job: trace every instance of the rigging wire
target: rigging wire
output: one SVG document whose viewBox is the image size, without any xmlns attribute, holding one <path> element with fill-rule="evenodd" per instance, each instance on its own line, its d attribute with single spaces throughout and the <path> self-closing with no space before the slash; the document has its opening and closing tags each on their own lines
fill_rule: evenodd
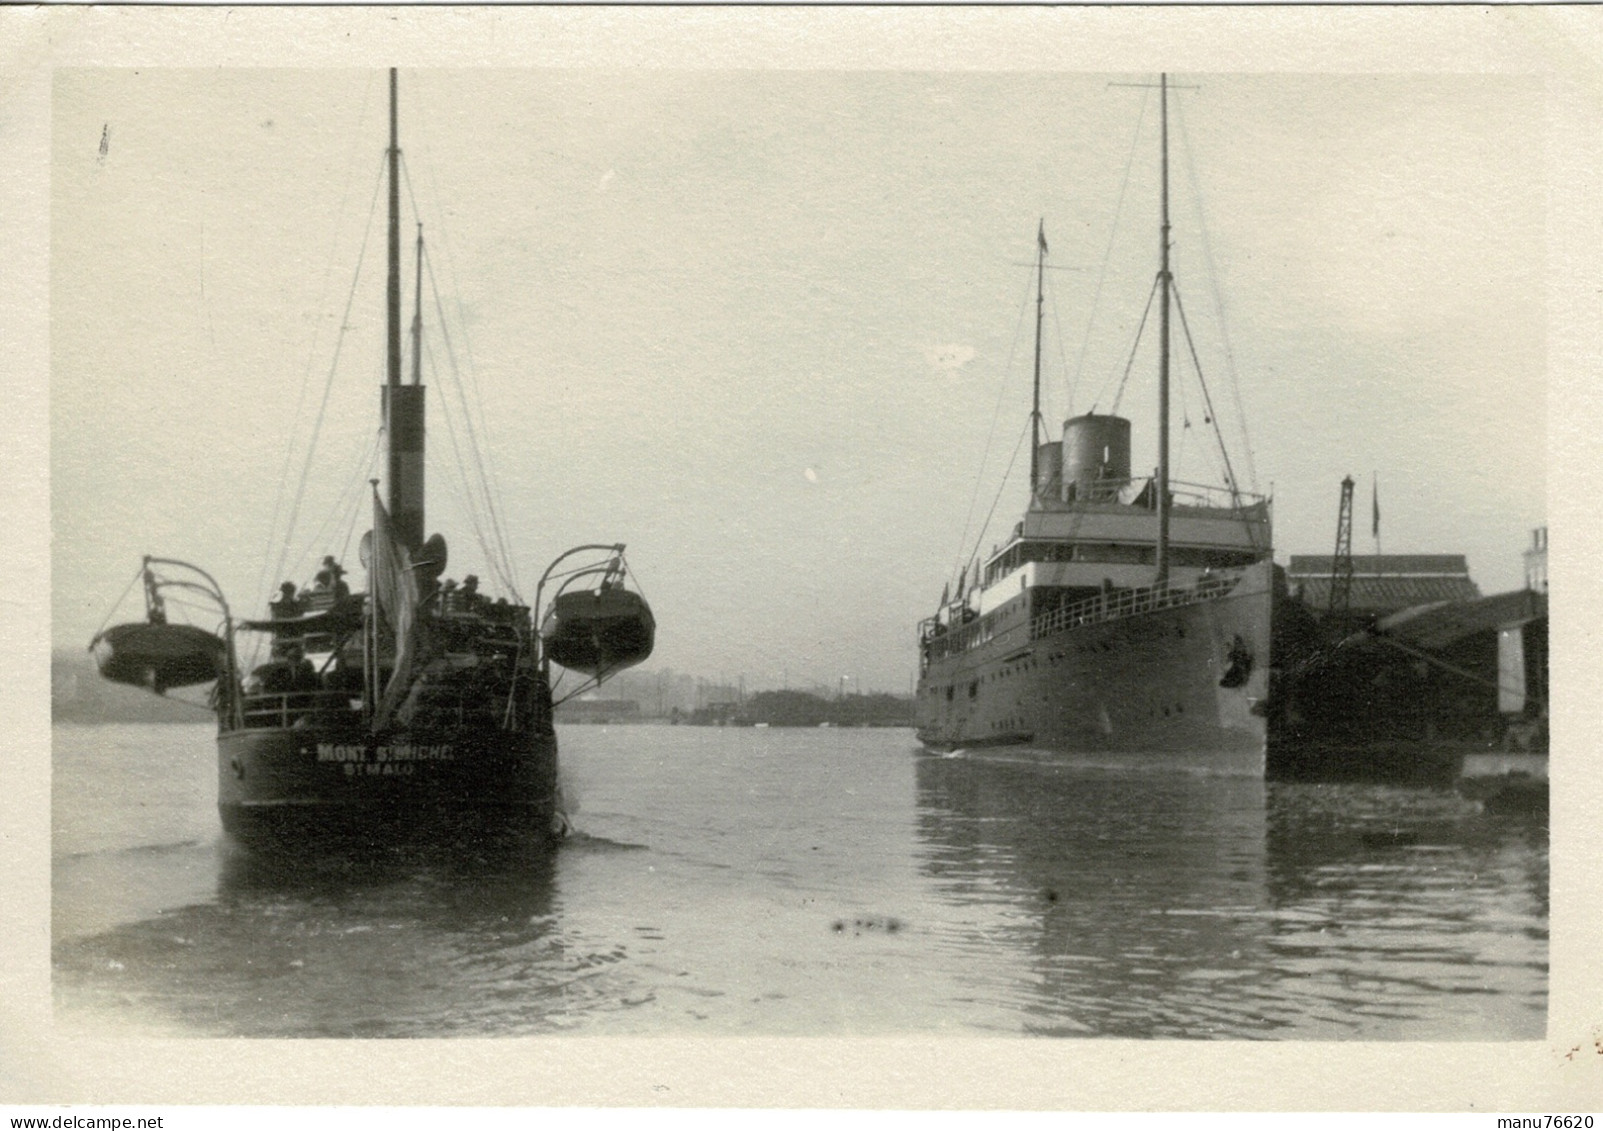
<svg viewBox="0 0 1603 1131">
<path fill-rule="evenodd" d="M 971 526 L 975 507 L 994 438 L 1007 388 L 1006 375 L 1011 373 L 1029 299 L 1029 287 L 1027 283 L 1020 305 L 1018 318 L 1006 365 L 1003 370 L 1004 378 L 999 384 L 998 395 L 980 464 L 953 563 L 953 574 L 961 561 L 963 570 L 967 570 L 967 563 L 963 561 L 963 552 Z"/>
<path fill-rule="evenodd" d="M 1143 97 L 1121 181 L 1115 209 L 1114 219 L 1110 229 L 1108 242 L 1098 274 L 1097 282 L 1072 380 L 1072 386 L 1077 387 L 1083 371 L 1086 356 L 1100 304 L 1118 230 L 1123 211 L 1142 128 L 1152 96 L 1147 92 Z"/>
<path fill-rule="evenodd" d="M 1066 387 L 1066 404 L 1063 414 L 1065 418 L 1072 416 L 1075 393 L 1078 385 L 1078 373 L 1071 376 L 1063 346 L 1064 338 L 1055 288 L 1049 295 L 1060 360 L 1061 369 Z"/>
<path fill-rule="evenodd" d="M 1072 415 L 1072 405 L 1075 386 L 1070 374 L 1066 354 L 1063 347 L 1064 337 L 1056 287 L 1045 285 L 1059 272 L 1080 272 L 1082 268 L 1070 266 L 1046 264 L 1042 280 L 1045 305 L 1051 309 L 1061 376 L 1066 396 L 1066 404 L 1062 416 Z M 1047 380 L 1048 364 L 1048 355 L 1044 351 L 1041 356 L 1042 368 L 1042 416 L 1044 429 L 1048 418 L 1053 418 L 1049 407 L 1053 401 L 1052 383 Z M 1034 269 L 1035 264 L 1025 264 Z"/>
<path fill-rule="evenodd" d="M 296 564 L 297 569 L 302 568 L 310 558 L 316 558 L 317 550 L 310 548 L 324 545 L 323 536 L 342 529 L 346 532 L 340 556 L 342 561 L 348 547 L 351 533 L 355 527 L 360 506 L 366 494 L 364 490 L 372 476 L 371 471 L 376 461 L 379 436 L 382 430 L 375 429 L 370 439 L 370 443 L 361 450 L 352 470 L 321 525 L 309 540 Z"/>
<path fill-rule="evenodd" d="M 1199 234 L 1199 243 L 1204 259 L 1218 323 L 1222 348 L 1243 444 L 1243 457 L 1247 467 L 1249 487 L 1254 494 L 1258 489 L 1254 459 L 1241 392 L 1239 376 L 1229 333 L 1229 324 L 1225 316 L 1223 294 L 1219 286 L 1219 280 L 1204 212 L 1201 206 L 1202 195 L 1200 181 L 1196 170 L 1194 153 L 1180 108 L 1181 100 L 1174 103 L 1186 170 L 1191 187 Z"/>
<path fill-rule="evenodd" d="M 1189 404 L 1186 394 L 1186 381 L 1176 380 L 1172 382 L 1171 389 L 1180 412 L 1181 424 L 1178 433 L 1178 440 L 1171 432 L 1171 483 L 1184 480 L 1185 473 L 1185 462 L 1188 442 L 1191 438 L 1193 427 L 1189 412 Z M 1182 376 L 1178 366 L 1171 372 L 1174 377 Z"/>
<path fill-rule="evenodd" d="M 91 639 L 97 639 L 105 630 L 111 619 L 136 584 L 143 578 L 145 566 L 141 564 L 124 590 L 111 606 L 105 618 Z"/>
<path fill-rule="evenodd" d="M 365 485 L 375 478 L 378 455 L 378 438 L 381 430 L 375 430 L 368 451 L 368 456 L 359 472 L 359 481 Z M 339 560 L 343 561 L 348 553 L 350 540 L 358 525 L 354 511 L 354 507 L 359 507 L 363 499 L 359 496 L 353 508 L 353 512 L 346 528 L 346 537 L 341 546 Z"/>
<path fill-rule="evenodd" d="M 618 556 L 622 572 L 626 575 L 631 578 L 642 600 L 646 600 L 649 605 L 649 600 L 639 579 L 633 572 L 627 561 L 626 557 L 621 552 Z"/>
<path fill-rule="evenodd" d="M 478 417 L 477 432 L 483 443 L 475 442 L 473 448 L 485 504 L 502 558 L 505 585 L 515 598 L 519 589 L 516 567 L 516 556 L 511 549 L 508 526 L 500 517 L 506 508 L 500 484 L 484 397 L 480 388 L 468 322 L 462 309 L 461 290 L 454 280 L 454 266 L 449 259 L 449 248 L 447 244 L 448 260 L 446 266 L 450 272 L 458 325 L 461 329 L 467 381 L 465 388 L 458 375 L 459 397 L 464 403 L 464 416 L 470 436 L 474 433 L 472 412 L 476 409 Z M 440 307 L 439 292 L 436 284 L 436 304 Z"/>
<path fill-rule="evenodd" d="M 286 447 L 265 545 L 260 560 L 262 564 L 254 596 L 259 602 L 267 590 L 269 573 L 267 569 L 282 512 L 295 446 L 293 441 L 294 427 L 299 421 L 309 385 L 313 362 L 321 335 L 321 320 L 315 322 L 303 369 L 303 376 L 294 413 L 291 418 L 291 441 Z M 371 73 L 367 79 L 356 129 L 351 136 L 352 157 L 345 162 L 346 175 L 334 231 L 336 244 L 339 234 L 344 228 L 357 166 L 354 156 L 360 138 L 364 137 L 374 79 Z M 335 248 L 330 248 L 314 310 L 323 310 L 335 262 Z M 279 545 L 281 549 L 288 544 L 292 525 Z M 347 327 L 342 319 L 339 333 L 342 337 Z M 379 183 L 382 183 L 383 160 L 381 155 Z M 283 568 L 280 557 L 275 573 Z M 375 202 L 379 188 L 375 185 Z"/>
<path fill-rule="evenodd" d="M 310 548 L 316 546 L 326 530 L 346 530 L 337 560 L 344 561 L 348 553 L 350 540 L 358 525 L 358 515 L 366 494 L 363 490 L 372 478 L 378 455 L 379 437 L 384 433 L 382 427 L 374 430 L 355 471 L 355 478 L 346 482 L 319 531 L 304 546 L 292 572 L 301 569 L 316 552 Z M 244 667 L 254 667 L 261 654 L 264 641 L 259 637 L 253 639 Z"/>
<path fill-rule="evenodd" d="M 1134 335 L 1129 356 L 1109 412 L 1116 415 L 1131 374 L 1145 326 L 1153 305 L 1154 298 L 1160 288 L 1161 278 L 1155 275 L 1143 313 Z M 1094 411 L 1096 402 L 1094 400 L 1092 410 Z"/>
<path fill-rule="evenodd" d="M 180 609 L 206 614 L 211 617 L 218 617 L 218 606 L 214 603 L 202 604 L 192 599 L 173 595 L 171 585 L 165 586 L 169 591 L 162 595 L 162 607 L 167 610 Z"/>
<path fill-rule="evenodd" d="M 490 430 L 485 408 L 485 400 L 480 389 L 468 321 L 462 308 L 461 296 L 463 291 L 458 279 L 450 233 L 442 227 L 441 240 L 445 255 L 444 267 L 455 299 L 457 322 L 461 329 L 468 379 L 472 387 L 473 403 L 477 405 L 479 417 L 478 431 L 484 438 L 485 447 L 490 445 Z M 511 553 L 504 528 L 500 525 L 499 514 L 506 509 L 492 455 L 487 472 L 481 463 L 480 470 L 488 508 L 494 520 L 494 527 L 506 558 L 505 563 L 509 589 L 515 597 L 518 591 L 515 555 Z M 425 170 L 435 201 L 442 200 L 433 164 L 426 163 Z M 424 106 L 419 106 L 419 134 L 426 139 L 430 135 Z M 414 194 L 409 172 L 406 181 L 409 197 Z M 437 307 L 439 290 L 435 285 Z M 429 258 L 432 282 L 432 257 Z"/>
<path fill-rule="evenodd" d="M 1005 491 L 1007 481 L 1027 433 L 1031 431 L 1033 420 L 1027 423 L 1014 447 L 1011 457 L 1003 474 L 1000 486 L 977 536 L 974 548 L 964 565 L 965 573 L 978 557 L 990 522 Z"/>
<path fill-rule="evenodd" d="M 441 396 L 442 417 L 445 421 L 447 438 L 450 442 L 457 478 L 445 481 L 463 507 L 477 542 L 490 568 L 496 572 L 498 583 L 505 585 L 506 579 L 484 533 L 480 504 L 473 492 L 472 485 L 462 454 L 451 404 L 448 398 Z M 431 374 L 440 372 L 430 344 L 427 355 Z"/>
<path fill-rule="evenodd" d="M 510 549 L 505 528 L 496 510 L 493 464 L 487 468 L 483 448 L 488 444 L 488 424 L 484 417 L 483 398 L 478 389 L 466 324 L 458 301 L 458 323 L 462 328 L 469 380 L 474 384 L 471 399 L 463 381 L 445 314 L 441 290 L 434 272 L 434 257 L 426 252 L 422 260 L 435 304 L 440 336 L 445 347 L 449 374 L 454 382 L 462 409 L 463 424 L 467 437 L 467 445 L 474 458 L 488 526 L 494 537 L 492 546 L 479 527 L 479 520 L 470 513 L 480 545 L 489 566 L 496 574 L 499 582 L 521 604 L 516 577 L 513 554 Z M 418 209 L 409 164 L 403 162 L 404 182 L 415 213 Z M 473 422 L 475 402 L 479 407 L 480 429 L 486 438 L 484 446 L 479 443 Z M 461 468 L 461 456 L 458 448 L 456 452 L 468 498 L 473 498 L 473 489 L 465 470 Z M 442 227 L 442 240 L 449 255 L 449 240 Z M 449 403 L 442 397 L 442 408 Z"/>
<path fill-rule="evenodd" d="M 312 432 L 308 442 L 306 456 L 296 488 L 293 502 L 272 574 L 276 576 L 282 573 L 310 474 L 313 459 L 346 336 L 346 330 L 355 299 L 362 268 L 373 224 L 371 209 L 375 209 L 382 180 L 381 173 L 370 210 L 369 222 L 363 239 L 345 308 L 341 320 L 341 325 Z M 258 587 L 267 584 L 263 580 Z"/>
<path fill-rule="evenodd" d="M 465 387 L 461 379 L 449 331 L 445 323 L 443 306 L 430 259 L 425 257 L 431 287 L 440 321 L 440 336 L 446 352 L 449 373 L 454 383 L 462 409 L 467 446 L 474 459 L 484 497 L 490 531 L 494 536 L 494 547 L 479 529 L 481 547 L 491 568 L 498 574 L 500 583 L 506 587 L 519 604 L 523 604 L 511 567 L 511 558 L 502 524 L 495 511 L 481 448 L 473 428 L 472 415 Z M 468 478 L 463 470 L 464 482 Z M 460 463 L 460 451 L 456 454 Z"/>
<path fill-rule="evenodd" d="M 1228 450 L 1214 410 L 1207 384 L 1204 378 L 1193 338 L 1188 324 L 1177 288 L 1175 298 L 1183 332 L 1197 373 L 1198 383 L 1202 390 L 1208 414 L 1212 421 L 1224 467 L 1224 478 L 1235 510 L 1242 519 L 1249 543 L 1255 550 L 1259 549 L 1256 526 L 1242 505 L 1240 488 L 1235 478 Z"/>
<path fill-rule="evenodd" d="M 1211 397 L 1177 287 L 1175 293 L 1176 309 L 1179 316 L 1182 330 L 1204 399 L 1208 416 L 1213 426 L 1223 464 L 1225 481 L 1234 499 L 1239 493 L 1228 450 L 1211 401 Z"/>
</svg>

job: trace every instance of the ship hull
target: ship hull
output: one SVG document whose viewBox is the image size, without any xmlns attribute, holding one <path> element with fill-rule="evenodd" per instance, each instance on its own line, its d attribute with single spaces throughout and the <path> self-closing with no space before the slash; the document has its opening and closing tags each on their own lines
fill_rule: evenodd
<svg viewBox="0 0 1603 1131">
<path fill-rule="evenodd" d="M 553 733 L 439 729 L 396 733 L 382 738 L 348 728 L 294 726 L 285 728 L 247 728 L 220 733 L 218 740 L 218 808 L 224 831 L 240 844 L 289 843 L 308 836 L 371 841 L 507 838 L 534 840 L 558 837 L 565 826 L 557 774 L 557 742 Z"/>
<path fill-rule="evenodd" d="M 920 684 L 917 709 L 919 739 L 934 750 L 1008 748 L 1054 761 L 1261 777 L 1264 773 L 1272 601 L 1272 564 L 1265 562 L 1246 568 L 1240 581 L 1225 595 L 1067 627 L 1035 638 L 1022 623 L 980 645 L 930 661 Z"/>
</svg>

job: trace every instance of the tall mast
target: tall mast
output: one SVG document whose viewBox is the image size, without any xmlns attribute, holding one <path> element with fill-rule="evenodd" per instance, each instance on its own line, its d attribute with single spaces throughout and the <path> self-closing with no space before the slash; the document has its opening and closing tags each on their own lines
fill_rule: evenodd
<svg viewBox="0 0 1603 1131">
<path fill-rule="evenodd" d="M 390 142 L 388 150 L 388 275 L 387 301 L 388 385 L 400 386 L 402 369 L 400 318 L 400 262 L 398 169 L 399 161 L 397 96 L 397 69 L 392 67 L 389 72 L 390 88 Z"/>
<path fill-rule="evenodd" d="M 1041 439 L 1040 383 L 1042 329 L 1044 305 L 1044 258 L 1047 251 L 1047 245 L 1044 235 L 1044 216 L 1038 226 L 1037 297 L 1037 315 L 1035 339 L 1034 378 L 1031 423 L 1032 440 L 1031 449 L 1030 480 L 1032 497 L 1039 492 L 1039 451 Z"/>
<path fill-rule="evenodd" d="M 1157 502 L 1158 534 L 1156 550 L 1155 584 L 1161 588 L 1167 583 L 1169 568 L 1169 528 L 1170 522 L 1169 477 L 1170 321 L 1171 284 L 1169 252 L 1170 246 L 1169 181 L 1167 133 L 1167 73 L 1160 77 L 1161 165 L 1161 215 L 1159 288 L 1161 292 L 1160 323 L 1159 412 L 1159 458 L 1157 474 Z"/>
<path fill-rule="evenodd" d="M 387 379 L 382 391 L 382 411 L 387 444 L 387 505 L 393 529 L 399 542 L 414 554 L 422 545 L 424 521 L 424 389 L 417 379 L 421 372 L 416 367 L 413 385 L 402 385 L 400 285 L 399 158 L 397 96 L 397 70 L 390 68 L 390 143 L 388 151 L 389 183 L 387 321 Z"/>
</svg>

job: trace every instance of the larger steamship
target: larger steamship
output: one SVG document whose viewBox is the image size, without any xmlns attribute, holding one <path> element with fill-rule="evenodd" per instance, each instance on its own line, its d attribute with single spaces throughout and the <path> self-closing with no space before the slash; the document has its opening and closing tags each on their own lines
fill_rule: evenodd
<svg viewBox="0 0 1603 1131">
<path fill-rule="evenodd" d="M 1131 422 L 1117 415 L 1082 414 L 1066 421 L 1059 440 L 1042 437 L 1039 388 L 1044 232 L 1038 240 L 1036 366 L 1030 499 L 1010 538 L 981 563 L 971 584 L 966 567 L 954 597 L 948 589 L 936 614 L 919 625 L 920 672 L 916 712 L 920 740 L 934 749 L 1014 746 L 1059 760 L 1258 776 L 1264 774 L 1274 573 L 1269 500 L 1238 490 L 1227 457 L 1224 486 L 1174 482 L 1169 475 L 1170 310 L 1176 301 L 1169 266 L 1167 79 L 1162 81 L 1163 141 L 1162 227 L 1156 292 L 1159 296 L 1158 467 L 1151 477 L 1131 476 Z"/>
</svg>

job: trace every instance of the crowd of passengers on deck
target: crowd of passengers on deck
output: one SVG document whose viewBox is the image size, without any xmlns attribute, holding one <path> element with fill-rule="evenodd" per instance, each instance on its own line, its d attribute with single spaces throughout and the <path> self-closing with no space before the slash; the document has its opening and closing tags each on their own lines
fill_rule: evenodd
<svg viewBox="0 0 1603 1131">
<path fill-rule="evenodd" d="M 336 636 L 326 630 L 296 636 L 283 630 L 275 633 L 269 660 L 258 666 L 245 681 L 244 690 L 247 694 L 291 694 L 336 690 L 359 695 L 365 682 L 360 666 L 347 664 Z M 346 569 L 331 556 L 326 556 L 311 585 L 298 588 L 292 580 L 281 583 L 278 597 L 269 603 L 272 621 L 287 626 L 308 614 L 360 610 L 365 596 L 353 593 L 345 579 Z M 512 621 L 517 608 L 503 597 L 493 601 L 478 591 L 479 579 L 470 573 L 459 584 L 455 579 L 427 580 L 427 590 L 420 606 L 450 620 Z M 335 654 L 321 672 L 307 655 L 307 651 L 330 651 Z"/>
<path fill-rule="evenodd" d="M 277 621 L 292 621 L 305 614 L 351 607 L 353 601 L 360 605 L 364 595 L 353 595 L 344 578 L 346 571 L 332 556 L 326 556 L 311 585 L 298 589 L 293 581 L 285 581 L 281 584 L 278 598 L 269 603 L 272 620 Z M 432 609 L 444 615 L 477 615 L 492 619 L 510 619 L 516 608 L 503 597 L 492 600 L 478 591 L 479 578 L 469 573 L 460 584 L 453 578 L 439 582 L 420 574 L 420 580 L 426 580 L 419 608 Z"/>
</svg>

